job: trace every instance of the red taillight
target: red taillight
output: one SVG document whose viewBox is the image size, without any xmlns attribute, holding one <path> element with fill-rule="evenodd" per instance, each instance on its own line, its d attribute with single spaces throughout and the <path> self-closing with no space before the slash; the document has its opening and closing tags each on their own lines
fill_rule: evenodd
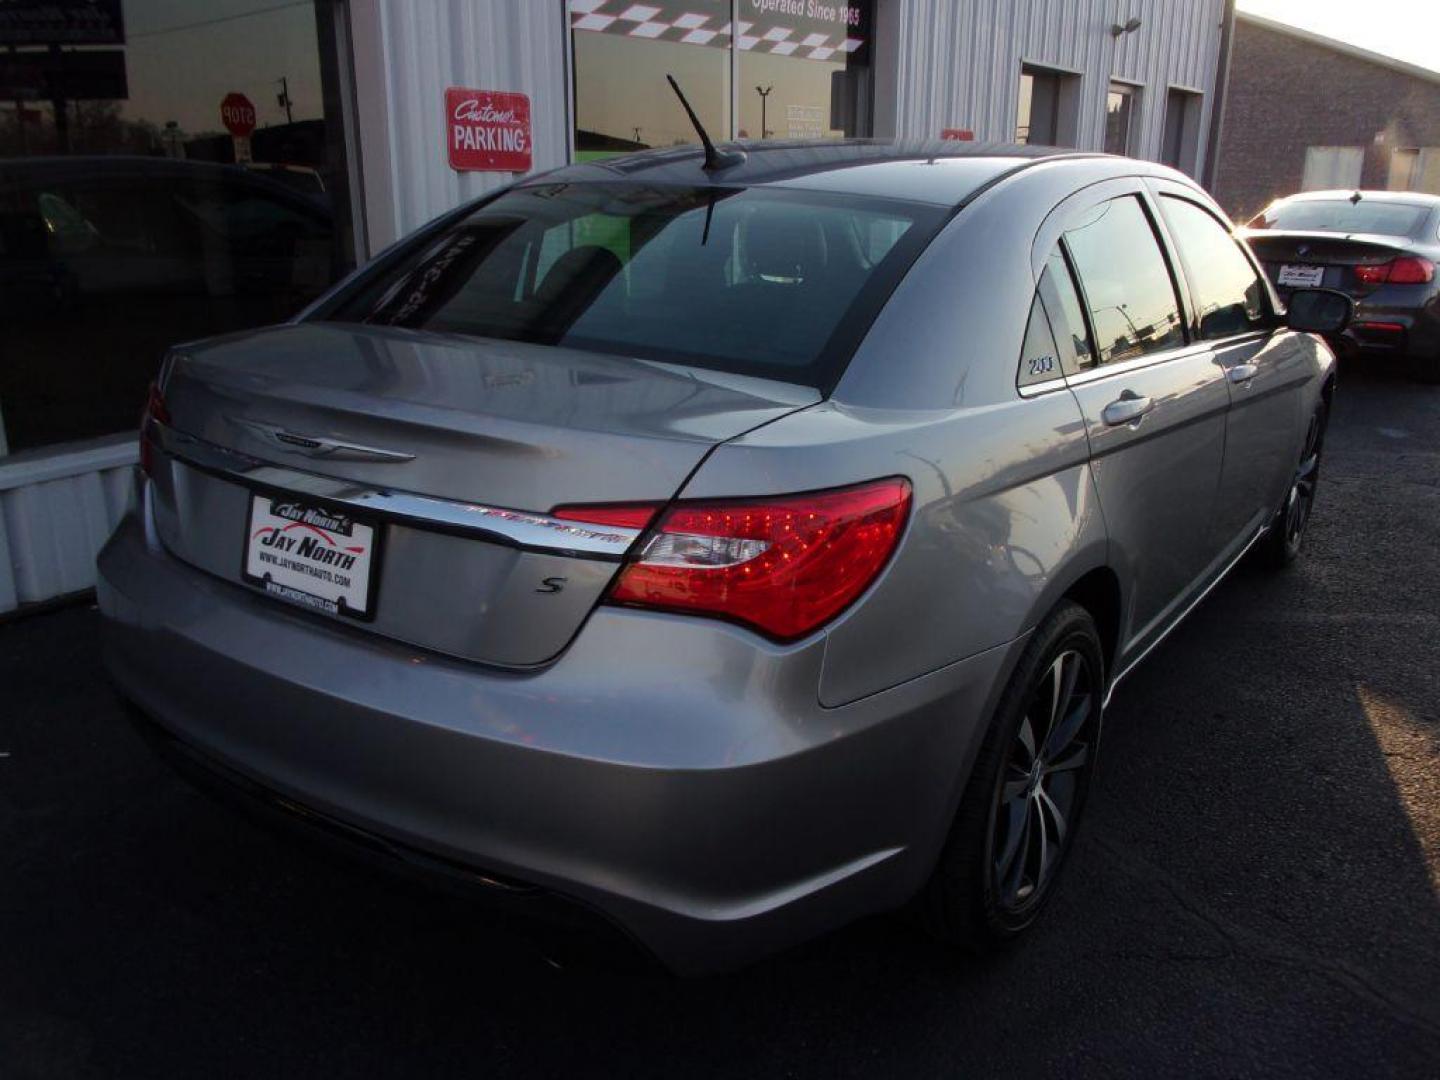
<svg viewBox="0 0 1440 1080">
<path fill-rule="evenodd" d="M 907 480 L 894 478 L 831 491 L 741 501 L 676 503 L 665 512 L 636 557 L 619 575 L 609 594 L 610 602 L 713 616 L 747 624 L 776 639 L 791 640 L 804 636 L 839 614 L 871 584 L 893 553 L 908 517 L 912 490 Z"/>
<path fill-rule="evenodd" d="M 654 504 L 602 504 L 597 505 L 562 506 L 554 509 L 550 515 L 559 519 L 603 526 L 639 529 L 647 528 L 659 507 Z"/>
<path fill-rule="evenodd" d="M 1355 266 L 1354 270 L 1357 280 L 1366 284 L 1420 284 L 1432 282 L 1435 274 L 1435 265 L 1430 260 L 1414 256 L 1400 256 L 1387 263 L 1376 265 Z"/>
<path fill-rule="evenodd" d="M 168 424 L 170 419 L 164 398 L 156 383 L 152 382 L 149 387 L 147 399 L 140 423 L 139 456 L 140 467 L 147 476 L 152 474 L 154 446 L 150 436 L 151 420 Z"/>
</svg>

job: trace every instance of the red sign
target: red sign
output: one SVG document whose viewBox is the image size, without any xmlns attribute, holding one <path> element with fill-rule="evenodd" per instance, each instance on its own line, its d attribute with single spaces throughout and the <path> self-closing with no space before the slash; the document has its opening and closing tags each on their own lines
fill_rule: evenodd
<svg viewBox="0 0 1440 1080">
<path fill-rule="evenodd" d="M 450 167 L 462 171 L 488 171 L 527 172 L 532 166 L 532 150 L 530 100 L 526 94 L 488 91 L 452 87 L 445 90 L 446 136 Z"/>
<path fill-rule="evenodd" d="M 231 92 L 221 101 L 220 112 L 222 121 L 227 130 L 236 138 L 248 137 L 256 127 L 256 112 L 254 106 L 246 96 L 237 92 Z"/>
<path fill-rule="evenodd" d="M 974 141 L 974 132 L 970 129 L 947 128 L 941 130 L 941 139 L 952 141 Z"/>
</svg>

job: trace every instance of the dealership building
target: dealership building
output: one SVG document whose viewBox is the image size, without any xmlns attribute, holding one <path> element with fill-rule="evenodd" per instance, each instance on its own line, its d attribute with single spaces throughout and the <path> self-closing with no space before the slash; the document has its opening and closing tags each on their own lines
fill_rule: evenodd
<svg viewBox="0 0 1440 1080">
<path fill-rule="evenodd" d="M 94 554 L 125 505 L 136 451 L 133 430 L 161 355 L 170 343 L 277 322 L 300 309 L 350 269 L 443 211 L 533 172 L 696 139 L 665 78 L 672 74 L 715 139 L 794 140 L 853 137 L 1047 143 L 1165 161 L 1205 178 L 1233 13 L 1224 0 L 371 0 L 0 0 L 0 613 L 90 587 Z"/>
</svg>

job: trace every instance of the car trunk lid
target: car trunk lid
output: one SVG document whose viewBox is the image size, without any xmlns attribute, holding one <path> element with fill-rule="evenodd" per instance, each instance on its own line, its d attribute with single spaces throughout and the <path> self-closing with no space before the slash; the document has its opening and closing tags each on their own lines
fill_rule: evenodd
<svg viewBox="0 0 1440 1080">
<path fill-rule="evenodd" d="M 1252 250 L 1263 265 L 1268 275 L 1285 296 L 1297 286 L 1302 277 L 1283 274 L 1285 267 L 1316 268 L 1320 271 L 1319 280 L 1305 286 L 1337 289 L 1356 295 L 1366 294 L 1376 287 L 1357 280 L 1354 270 L 1359 266 L 1377 266 L 1387 263 L 1406 250 L 1407 241 L 1403 238 L 1373 234 L 1344 234 L 1316 231 L 1251 231 L 1246 238 Z"/>
<path fill-rule="evenodd" d="M 167 441 L 154 473 L 154 513 L 161 538 L 177 557 L 238 583 L 273 592 L 386 636 L 471 659 L 512 666 L 541 664 L 562 650 L 606 588 L 627 540 L 595 544 L 582 529 L 554 521 L 551 509 L 575 503 L 663 503 L 673 496 L 712 446 L 820 400 L 817 390 L 782 383 L 543 346 L 336 324 L 302 323 L 182 347 L 166 367 Z M 255 564 L 257 533 L 283 531 L 287 513 L 326 574 L 374 569 L 373 585 L 347 597 L 356 606 L 337 610 L 282 590 Z M 330 530 L 334 520 L 360 527 L 355 537 Z M 365 548 L 358 565 L 344 553 Z"/>
</svg>

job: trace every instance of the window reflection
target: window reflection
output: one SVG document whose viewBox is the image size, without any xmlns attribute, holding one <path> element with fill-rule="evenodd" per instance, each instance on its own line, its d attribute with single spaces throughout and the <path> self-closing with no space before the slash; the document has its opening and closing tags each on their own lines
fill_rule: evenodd
<svg viewBox="0 0 1440 1080">
<path fill-rule="evenodd" d="M 665 74 L 674 74 L 713 138 L 794 139 L 867 136 L 872 130 L 871 49 L 872 0 L 843 3 L 778 5 L 757 0 L 653 0 L 641 5 L 625 0 L 573 0 L 570 6 L 575 78 L 575 142 L 577 159 L 583 160 L 654 147 L 694 143 L 697 137 L 666 86 Z M 738 84 L 732 88 L 731 71 L 738 71 Z"/>
<path fill-rule="evenodd" d="M 1120 83 L 1112 83 L 1107 94 L 1105 137 L 1104 148 L 1106 153 L 1124 155 L 1129 152 L 1130 135 L 1135 94 L 1135 87 Z"/>
<path fill-rule="evenodd" d="M 1171 233 L 1185 263 L 1198 311 L 1202 338 L 1213 339 L 1246 332 L 1263 327 L 1268 322 L 1264 288 L 1256 272 L 1225 228 L 1203 209 L 1187 201 L 1167 196 L 1160 200 Z"/>
<path fill-rule="evenodd" d="M 589 160 L 655 147 L 695 143 L 698 138 L 664 78 L 672 73 L 702 122 L 714 139 L 728 139 L 730 132 L 730 59 L 731 24 L 729 0 L 688 0 L 682 5 L 637 5 L 617 0 L 583 0 L 571 4 L 574 54 L 575 138 L 576 160 Z"/>
<path fill-rule="evenodd" d="M 1098 205 L 1086 219 L 1066 232 L 1065 240 L 1081 284 L 1092 321 L 1101 364 L 1122 361 L 1183 344 L 1184 336 L 1178 304 L 1169 271 L 1146 213 L 1135 196 L 1127 196 Z"/>
<path fill-rule="evenodd" d="M 811 139 L 860 136 L 870 132 L 870 4 L 811 5 L 812 15 L 757 14 L 753 0 L 741 4 L 747 24 L 738 39 L 740 100 L 738 133 L 741 138 Z"/>
<path fill-rule="evenodd" d="M 176 0 L 102 0 L 92 5 L 49 5 L 44 19 L 27 24 L 25 41 L 14 40 L 15 23 L 0 27 L 0 56 L 13 97 L 0 102 L 0 414 L 9 451 L 132 430 L 166 347 L 182 341 L 284 320 L 315 297 L 346 268 L 352 256 L 334 222 L 346 172 L 335 151 L 339 136 L 325 118 L 320 30 L 333 15 L 329 2 L 276 5 L 266 0 L 230 0 L 211 6 Z M 222 122 L 221 101 L 234 93 L 254 106 L 254 131 L 239 139 Z M 83 8 L 89 29 L 81 32 L 65 21 Z"/>
</svg>

